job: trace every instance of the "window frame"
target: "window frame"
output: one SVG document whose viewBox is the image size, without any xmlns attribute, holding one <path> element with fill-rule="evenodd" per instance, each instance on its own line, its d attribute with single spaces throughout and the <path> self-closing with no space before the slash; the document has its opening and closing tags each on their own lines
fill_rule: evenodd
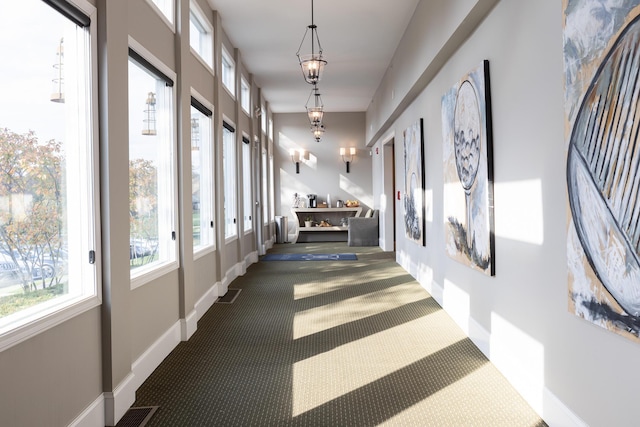
<svg viewBox="0 0 640 427">
<path fill-rule="evenodd" d="M 175 8 L 175 2 L 172 0 L 145 0 L 149 5 L 158 15 L 162 20 L 169 28 L 175 34 L 175 17 L 176 13 Z M 162 4 L 158 3 L 162 2 Z"/>
<path fill-rule="evenodd" d="M 180 264 L 179 255 L 179 229 L 177 221 L 179 204 L 178 199 L 177 156 L 178 156 L 176 131 L 177 127 L 177 117 L 176 113 L 177 99 L 176 90 L 172 89 L 170 97 L 170 111 L 164 115 L 167 119 L 164 124 L 169 128 L 166 132 L 171 141 L 166 146 L 171 148 L 168 183 L 166 187 L 171 193 L 168 198 L 167 207 L 171 207 L 171 212 L 165 213 L 169 218 L 170 223 L 168 228 L 172 228 L 173 243 L 169 243 L 167 247 L 171 255 L 169 259 L 158 264 L 154 263 L 144 267 L 130 270 L 130 286 L 132 290 L 147 284 L 179 268 Z M 155 73 L 158 80 L 169 80 L 175 83 L 177 74 L 129 35 L 129 51 L 135 52 L 142 61 L 146 61 L 147 72 Z M 146 65 L 137 61 L 142 67 Z M 131 61 L 131 54 L 127 60 Z"/>
<path fill-rule="evenodd" d="M 243 134 L 242 139 L 242 159 L 243 165 L 242 169 L 243 181 L 243 231 L 245 235 L 254 232 L 253 208 L 252 173 L 252 145 L 248 135 Z"/>
<path fill-rule="evenodd" d="M 190 49 L 193 55 L 214 75 L 214 38 L 213 27 L 200 7 L 194 0 L 190 1 L 189 18 L 190 27 L 189 28 L 189 39 Z M 192 24 L 195 26 L 200 38 L 200 43 L 202 52 L 198 50 L 192 45 L 193 35 L 191 29 Z M 195 19 L 195 24 L 193 24 L 193 19 Z"/>
<path fill-rule="evenodd" d="M 268 152 L 269 154 L 269 209 L 270 207 L 269 213 L 270 215 L 267 219 L 270 223 L 272 219 L 275 221 L 274 214 L 275 216 L 275 190 L 274 181 L 275 175 L 274 152 L 274 144 L 272 140 L 269 140 L 268 144 L 269 148 Z"/>
<path fill-rule="evenodd" d="M 224 235 L 225 243 L 231 242 L 239 237 L 238 229 L 239 223 L 237 219 L 238 209 L 238 203 L 237 196 L 238 190 L 237 167 L 237 144 L 236 127 L 233 122 L 225 118 L 223 119 L 222 140 L 222 156 L 223 164 L 222 168 L 223 188 L 223 207 Z M 232 159 L 227 156 L 229 152 L 233 153 Z M 233 225 L 228 221 L 233 219 Z M 233 170 L 228 170 L 229 166 Z"/>
<path fill-rule="evenodd" d="M 210 222 L 210 235 L 211 239 L 209 243 L 205 245 L 193 246 L 194 259 L 197 259 L 216 250 L 216 234 L 217 230 L 215 218 L 215 206 L 216 188 L 214 184 L 215 170 L 214 123 L 213 118 L 214 106 L 205 99 L 205 98 L 192 88 L 191 91 L 191 107 L 200 110 L 199 106 L 194 106 L 194 101 L 200 103 L 204 108 L 208 109 L 211 113 L 209 117 L 210 123 L 208 139 L 209 151 L 208 161 L 209 161 L 208 169 L 202 173 L 207 176 L 209 180 L 208 186 L 210 190 L 208 205 L 208 209 L 211 215 Z M 206 112 L 199 111 L 207 116 Z M 201 147 L 204 144 L 201 141 Z M 202 225 L 202 218 L 200 218 L 201 223 Z"/>
<path fill-rule="evenodd" d="M 266 147 L 262 147 L 261 151 L 262 173 L 262 195 L 261 199 L 262 203 L 263 225 L 266 226 L 269 222 L 269 186 L 268 179 L 269 181 L 268 164 L 268 151 Z"/>
<path fill-rule="evenodd" d="M 236 64 L 233 56 L 229 53 L 224 45 L 222 45 L 221 56 L 221 79 L 222 85 L 232 98 L 235 99 L 236 97 L 236 87 L 235 89 L 236 81 Z"/>
<path fill-rule="evenodd" d="M 80 286 L 84 289 L 80 295 L 69 295 L 51 300 L 25 309 L 16 321 L 8 323 L 5 331 L 0 332 L 0 353 L 7 349 L 101 305 L 102 301 L 102 274 L 100 226 L 101 222 L 100 213 L 99 125 L 98 86 L 97 9 L 86 0 L 46 1 L 45 8 L 50 6 L 79 26 L 79 24 L 69 13 L 65 13 L 56 5 L 60 2 L 63 9 L 70 7 L 73 12 L 78 12 L 88 19 L 85 51 L 86 58 L 83 67 L 87 73 L 84 85 L 88 99 L 85 104 L 91 110 L 87 115 L 90 123 L 83 133 L 87 136 L 89 144 L 87 154 L 88 166 L 86 189 L 93 197 L 86 205 L 91 215 L 85 219 L 90 230 L 88 246 L 93 248 L 95 261 L 92 265 L 93 282 L 84 280 Z M 88 267 L 81 267 L 85 275 Z M 93 292 L 85 292 L 91 288 Z"/>
<path fill-rule="evenodd" d="M 240 85 L 240 101 L 242 110 L 250 117 L 252 117 L 251 108 L 251 87 L 247 79 L 241 74 Z"/>
</svg>

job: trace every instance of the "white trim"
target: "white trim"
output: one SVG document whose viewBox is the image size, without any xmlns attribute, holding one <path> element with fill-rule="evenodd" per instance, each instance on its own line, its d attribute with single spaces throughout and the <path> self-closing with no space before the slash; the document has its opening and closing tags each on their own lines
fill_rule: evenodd
<svg viewBox="0 0 640 427">
<path fill-rule="evenodd" d="M 161 19 L 169 28 L 174 34 L 175 32 L 175 24 L 171 22 L 171 21 L 162 11 L 152 0 L 146 0 L 146 1 L 150 6 L 157 14 Z M 174 20 L 175 22 L 176 17 L 176 13 L 175 6 L 172 6 L 173 21 Z"/>
<path fill-rule="evenodd" d="M 197 313 L 194 308 L 186 317 L 186 319 L 180 319 L 181 333 L 181 341 L 188 341 L 193 334 L 194 334 L 197 329 Z"/>
<path fill-rule="evenodd" d="M 547 388 L 544 386 L 542 400 L 543 398 L 543 412 L 542 417 L 549 426 L 558 426 L 567 427 L 571 426 L 580 427 L 588 427 L 588 424 L 574 413 Z"/>
<path fill-rule="evenodd" d="M 140 55 L 168 77 L 171 78 L 174 83 L 174 87 L 176 85 L 177 77 L 176 72 L 169 67 L 161 60 L 130 35 L 128 37 L 128 46 Z M 173 93 L 174 101 L 174 109 L 176 103 L 175 101 L 176 95 L 174 89 Z M 149 2 L 150 0 L 146 0 Z"/>
<path fill-rule="evenodd" d="M 0 352 L 29 339 L 43 332 L 61 324 L 92 309 L 101 305 L 100 299 L 96 296 L 89 296 L 75 303 L 68 305 L 57 306 L 54 311 L 46 315 L 42 315 L 35 319 L 18 327 L 13 328 L 0 336 Z"/>
<path fill-rule="evenodd" d="M 131 269 L 130 289 L 133 290 L 153 281 L 178 269 L 180 264 L 175 260 L 167 263 L 167 264 L 158 266 L 150 264 L 148 269 L 142 267 L 132 270 Z M 147 271 L 143 271 L 144 268 Z M 136 275 L 135 273 L 140 273 Z"/>
<path fill-rule="evenodd" d="M 134 390 L 137 390 L 151 374 L 181 341 L 181 328 L 180 321 L 177 321 L 140 356 L 132 365 L 132 371 L 134 375 Z"/>
<path fill-rule="evenodd" d="M 222 296 L 226 294 L 228 290 L 229 284 L 235 280 L 235 279 L 241 275 L 242 269 L 242 263 L 240 262 L 232 266 L 225 274 L 221 282 L 221 285 L 219 291 L 219 295 Z"/>
<path fill-rule="evenodd" d="M 105 420 L 105 408 L 104 395 L 100 394 L 97 398 L 69 424 L 69 427 L 93 427 L 106 425 Z"/>
<path fill-rule="evenodd" d="M 197 319 L 198 320 L 203 316 L 221 295 L 219 291 L 221 284 L 220 282 L 217 282 L 211 286 L 211 287 L 196 303 L 194 308 L 196 313 Z"/>
<path fill-rule="evenodd" d="M 215 72 L 212 67 L 208 64 L 206 62 L 193 47 L 190 47 L 190 51 L 193 57 L 202 64 L 205 69 L 213 76 L 211 77 L 215 77 Z"/>
<path fill-rule="evenodd" d="M 110 426 L 115 426 L 135 401 L 135 392 L 137 388 L 134 385 L 134 373 L 129 373 L 123 380 L 121 383 L 116 386 L 113 392 L 105 392 L 104 395 L 105 421 L 105 425 Z"/>
<path fill-rule="evenodd" d="M 464 319 L 460 316 L 461 310 L 456 313 L 451 310 L 459 306 L 464 306 L 465 301 L 456 301 L 452 298 L 448 297 L 448 304 L 444 306 L 444 288 L 436 282 L 428 272 L 423 272 L 418 265 L 414 264 L 409 256 L 403 256 L 400 251 L 396 255 L 396 262 L 419 282 L 421 286 L 426 289 L 448 315 L 452 317 L 478 349 L 485 355 L 522 397 L 549 425 L 567 427 L 587 427 L 587 424 L 574 413 L 544 385 L 532 383 L 535 378 L 530 378 L 527 372 L 519 371 L 514 375 L 515 370 L 505 371 L 491 356 L 491 333 L 468 314 Z M 542 398 L 542 404 L 532 401 L 529 394 L 524 389 L 534 389 L 537 387 Z M 517 359 L 513 363 L 518 364 Z"/>
<path fill-rule="evenodd" d="M 195 260 L 196 260 L 203 257 L 204 256 L 215 252 L 216 248 L 215 247 L 212 242 L 212 244 L 201 248 L 196 251 L 194 251 L 193 258 Z"/>
<path fill-rule="evenodd" d="M 210 71 L 212 75 L 216 75 L 213 69 L 214 63 L 214 28 L 207 16 L 200 7 L 196 1 L 190 0 L 189 5 L 189 39 L 190 49 L 200 61 Z M 199 25 L 205 27 L 205 32 L 209 39 L 208 38 L 207 46 L 204 46 L 204 49 L 208 49 L 209 58 L 204 58 L 202 55 L 191 46 L 191 31 L 190 33 L 191 17 L 192 13 L 194 15 Z M 206 62 L 209 59 L 211 63 Z"/>
<path fill-rule="evenodd" d="M 252 251 L 246 255 L 242 263 L 242 271 L 241 275 L 245 274 L 248 267 L 253 264 L 258 262 L 259 258 L 258 257 L 258 252 L 256 251 Z"/>
</svg>

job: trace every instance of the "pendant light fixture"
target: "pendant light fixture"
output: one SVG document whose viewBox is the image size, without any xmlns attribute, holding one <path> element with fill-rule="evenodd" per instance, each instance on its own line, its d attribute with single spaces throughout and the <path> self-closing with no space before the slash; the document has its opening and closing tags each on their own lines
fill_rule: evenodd
<svg viewBox="0 0 640 427">
<path fill-rule="evenodd" d="M 324 105 L 323 105 L 317 85 L 315 85 L 311 92 L 305 106 L 311 126 L 316 126 L 322 124 Z M 314 97 L 314 102 L 313 106 L 309 106 L 309 103 L 312 96 Z"/>
<path fill-rule="evenodd" d="M 296 54 L 300 64 L 304 78 L 307 83 L 315 85 L 320 80 L 321 74 L 327 61 L 323 59 L 323 51 L 317 33 L 317 27 L 314 22 L 313 0 L 311 0 L 311 25 L 308 26 L 306 30 L 299 48 Z M 300 55 L 300 50 L 301 50 L 309 30 L 311 30 L 311 54 Z M 316 52 L 316 43 L 318 48 L 318 52 Z"/>
<path fill-rule="evenodd" d="M 311 130 L 313 134 L 316 141 L 316 142 L 320 142 L 321 138 L 324 133 L 325 129 L 323 124 L 319 124 L 319 125 L 312 126 Z"/>
<path fill-rule="evenodd" d="M 144 127 L 142 131 L 142 135 L 153 136 L 157 134 L 156 127 L 156 97 L 154 92 L 149 92 L 145 103 L 147 108 L 144 111 L 144 117 L 143 119 Z"/>
</svg>

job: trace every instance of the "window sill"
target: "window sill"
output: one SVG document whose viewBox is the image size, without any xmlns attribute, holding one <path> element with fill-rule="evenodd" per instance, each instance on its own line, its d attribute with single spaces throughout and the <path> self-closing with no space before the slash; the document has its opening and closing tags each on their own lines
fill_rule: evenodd
<svg viewBox="0 0 640 427">
<path fill-rule="evenodd" d="M 151 268 L 142 270 L 142 268 L 135 270 L 135 276 L 133 272 L 131 274 L 130 289 L 133 290 L 142 286 L 169 273 L 178 269 L 180 264 L 176 261 L 171 261 L 164 264 L 156 265 Z"/>
<path fill-rule="evenodd" d="M 216 246 L 210 245 L 212 246 L 205 247 L 194 251 L 194 254 L 193 259 L 196 260 L 201 258 L 211 253 L 214 253 L 216 248 L 214 247 Z"/>
<path fill-rule="evenodd" d="M 215 73 L 213 69 L 211 64 L 207 63 L 205 59 L 195 50 L 193 48 L 189 48 L 192 54 L 209 72 L 212 76 L 215 76 Z"/>
<path fill-rule="evenodd" d="M 22 320 L 18 326 L 11 327 L 11 325 L 7 326 L 8 331 L 0 333 L 0 352 L 27 340 L 100 305 L 101 301 L 97 295 L 87 296 L 63 298 L 50 306 L 39 311 L 35 314 L 27 317 Z"/>
</svg>

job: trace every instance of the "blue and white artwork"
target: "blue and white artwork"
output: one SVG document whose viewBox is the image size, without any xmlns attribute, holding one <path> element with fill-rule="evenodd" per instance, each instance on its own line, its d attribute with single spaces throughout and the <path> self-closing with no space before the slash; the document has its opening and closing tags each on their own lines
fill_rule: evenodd
<svg viewBox="0 0 640 427">
<path fill-rule="evenodd" d="M 405 177 L 404 208 L 404 214 L 405 234 L 408 239 L 420 245 L 424 245 L 424 192 L 423 155 L 424 151 L 423 138 L 423 122 L 421 118 L 403 131 L 404 149 Z"/>
<path fill-rule="evenodd" d="M 484 60 L 481 64 L 462 77 L 442 98 L 442 113 L 443 145 L 445 242 L 447 254 L 454 259 L 491 277 L 495 274 L 493 200 L 492 137 L 489 80 L 489 62 Z"/>
<path fill-rule="evenodd" d="M 577 315 L 604 328 L 637 340 L 640 335 L 640 89 L 640 10 L 638 1 L 586 0 L 564 0 L 565 119 L 567 148 L 566 170 L 569 211 L 567 242 L 569 297 L 569 309 Z"/>
</svg>

